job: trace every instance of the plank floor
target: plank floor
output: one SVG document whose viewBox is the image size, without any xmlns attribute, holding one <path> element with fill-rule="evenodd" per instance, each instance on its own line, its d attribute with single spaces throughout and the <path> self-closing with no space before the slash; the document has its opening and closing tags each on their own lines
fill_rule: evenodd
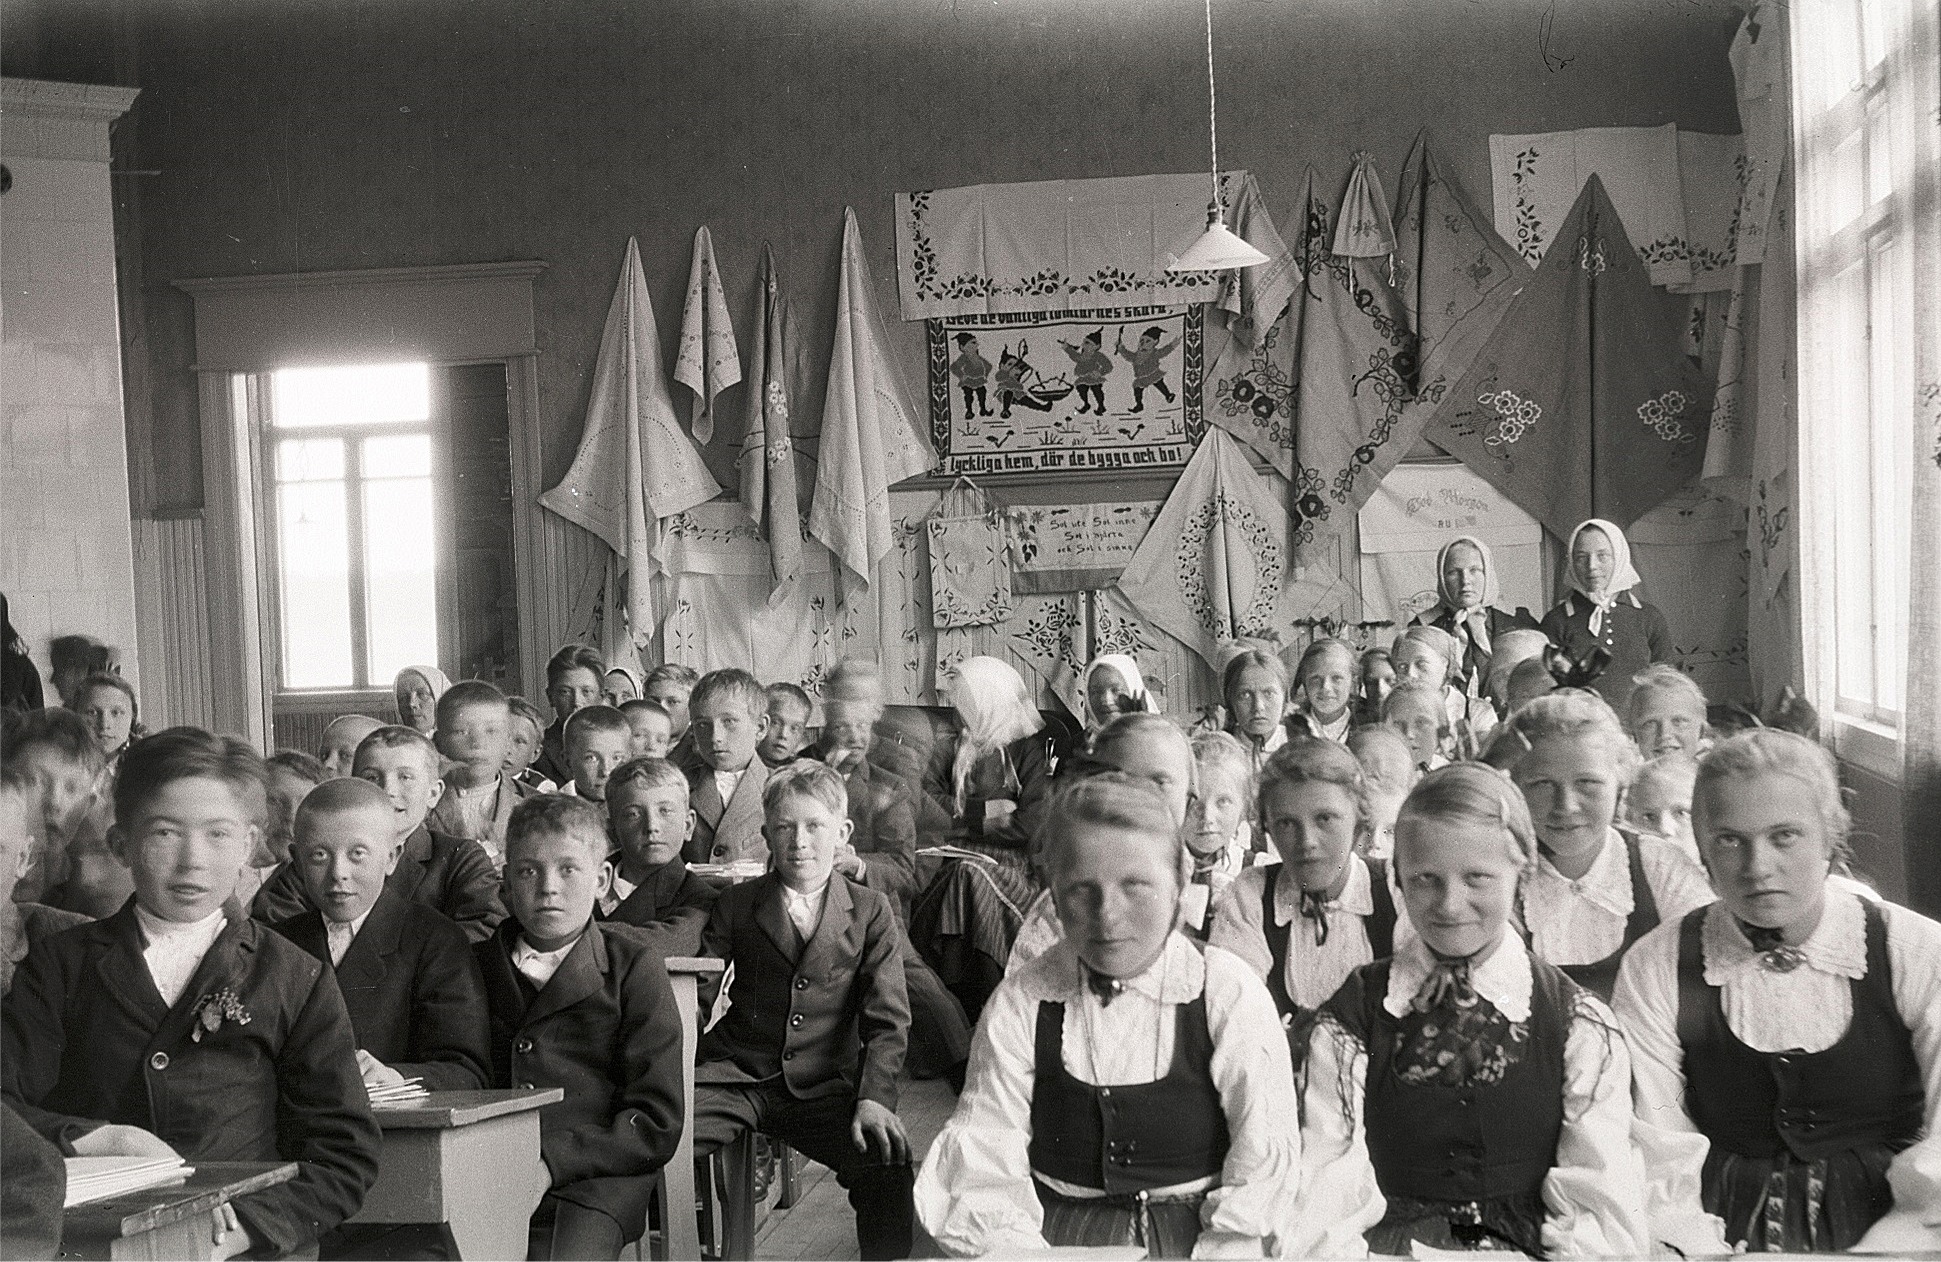
<svg viewBox="0 0 1941 1262">
<path fill-rule="evenodd" d="M 853 1216 L 845 1193 L 826 1166 L 803 1160 L 796 1206 L 786 1211 L 771 1206 L 756 1232 L 755 1259 L 856 1259 L 859 1255 Z M 955 1107 L 956 1096 L 942 1080 L 904 1081 L 898 1112 L 910 1137 L 914 1155 L 922 1156 Z"/>
</svg>

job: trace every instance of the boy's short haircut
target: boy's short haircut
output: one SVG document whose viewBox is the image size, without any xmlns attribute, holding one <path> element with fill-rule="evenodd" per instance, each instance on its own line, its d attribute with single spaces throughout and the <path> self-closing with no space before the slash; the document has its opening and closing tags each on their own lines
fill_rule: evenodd
<svg viewBox="0 0 1941 1262">
<path fill-rule="evenodd" d="M 516 718 L 522 718 L 532 723 L 537 730 L 543 733 L 552 720 L 536 705 L 524 697 L 515 695 L 507 697 L 507 703 L 512 716 Z"/>
<path fill-rule="evenodd" d="M 583 644 L 573 643 L 561 647 L 548 662 L 546 669 L 547 687 L 551 688 L 567 673 L 577 670 L 590 670 L 597 679 L 604 680 L 607 668 L 603 656 L 596 650 Z"/>
<path fill-rule="evenodd" d="M 562 745 L 569 747 L 582 734 L 610 733 L 631 738 L 631 728 L 621 710 L 605 705 L 592 705 L 577 710 L 568 719 L 562 732 Z"/>
<path fill-rule="evenodd" d="M 1451 729 L 1443 697 L 1440 690 L 1418 681 L 1410 681 L 1398 685 L 1390 692 L 1383 705 L 1382 716 L 1385 721 L 1391 716 L 1399 701 L 1405 699 L 1418 699 L 1433 710 L 1439 718 L 1439 729 L 1446 733 Z"/>
<path fill-rule="evenodd" d="M 87 723 L 78 713 L 62 708 L 54 707 L 25 713 L 7 711 L 3 742 L 0 746 L 0 765 L 15 766 L 30 749 L 39 748 L 50 750 L 69 763 L 78 763 L 90 773 L 98 775 L 107 763 Z"/>
<path fill-rule="evenodd" d="M 762 684 L 749 672 L 734 668 L 711 671 L 695 684 L 689 699 L 690 711 L 697 713 L 717 697 L 724 697 L 742 704 L 752 718 L 759 719 L 767 713 L 767 694 Z"/>
<path fill-rule="evenodd" d="M 623 763 L 611 773 L 606 785 L 606 801 L 610 804 L 614 802 L 618 791 L 624 787 L 634 787 L 640 789 L 679 788 L 685 800 L 690 788 L 685 773 L 664 758 L 639 757 Z"/>
<path fill-rule="evenodd" d="M 769 684 L 765 691 L 770 708 L 778 699 L 785 699 L 799 710 L 805 724 L 813 712 L 813 702 L 807 692 L 794 683 L 784 681 Z"/>
<path fill-rule="evenodd" d="M 414 748 L 420 752 L 433 778 L 442 778 L 442 761 L 431 739 L 412 727 L 394 724 L 381 727 L 371 733 L 360 742 L 353 756 L 353 767 L 371 752 L 380 749 Z"/>
<path fill-rule="evenodd" d="M 117 822 L 126 826 L 151 799 L 172 783 L 189 778 L 212 778 L 229 785 L 256 813 L 267 792 L 267 773 L 264 760 L 255 748 L 239 738 L 216 735 L 199 728 L 181 725 L 135 741 L 124 755 L 113 791 Z"/>
<path fill-rule="evenodd" d="M 505 694 L 493 684 L 483 680 L 469 679 L 452 684 L 436 702 L 436 726 L 441 729 L 448 725 L 464 707 L 486 705 L 510 707 Z"/>
<path fill-rule="evenodd" d="M 388 827 L 391 809 L 389 798 L 374 782 L 354 777 L 346 777 L 328 781 L 306 796 L 296 811 L 294 826 L 300 831 L 305 820 L 321 815 L 334 815 L 365 808 L 382 811 Z"/>
<path fill-rule="evenodd" d="M 306 752 L 294 749 L 279 749 L 265 759 L 266 771 L 271 768 L 280 768 L 306 781 L 314 786 L 324 784 L 330 777 L 320 760 Z"/>
<path fill-rule="evenodd" d="M 600 804 L 580 798 L 557 793 L 547 793 L 526 799 L 514 807 L 507 824 L 506 850 L 509 855 L 514 846 L 536 836 L 576 838 L 584 841 L 595 859 L 604 863 L 611 849 L 606 816 Z"/>
<path fill-rule="evenodd" d="M 667 662 L 656 666 L 647 672 L 642 685 L 643 692 L 657 683 L 665 681 L 672 681 L 691 690 L 695 687 L 700 677 L 693 668 L 681 663 Z"/>
<path fill-rule="evenodd" d="M 106 671 L 95 671 L 84 678 L 73 688 L 77 702 L 94 688 L 107 688 L 121 692 L 129 703 L 131 715 L 139 716 L 139 700 L 134 687 L 124 676 Z"/>
<path fill-rule="evenodd" d="M 621 704 L 618 708 L 623 715 L 630 717 L 637 713 L 649 713 L 657 715 L 671 723 L 671 716 L 665 708 L 657 702 L 643 697 L 631 699 Z"/>
<path fill-rule="evenodd" d="M 762 800 L 765 815 L 775 810 L 785 797 L 805 797 L 820 803 L 839 819 L 848 819 L 848 801 L 846 785 L 840 773 L 820 760 L 802 759 L 771 772 L 763 789 Z"/>
</svg>

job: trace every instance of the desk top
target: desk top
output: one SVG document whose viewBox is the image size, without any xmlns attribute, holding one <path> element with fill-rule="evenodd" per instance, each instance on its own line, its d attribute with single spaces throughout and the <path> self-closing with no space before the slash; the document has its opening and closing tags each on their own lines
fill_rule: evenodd
<svg viewBox="0 0 1941 1262">
<path fill-rule="evenodd" d="M 205 1214 L 238 1197 L 292 1180 L 299 1171 L 296 1163 L 239 1163 L 196 1161 L 193 1173 L 182 1183 L 144 1189 L 73 1207 L 63 1214 L 63 1233 L 70 1238 L 124 1238 Z"/>
<path fill-rule="evenodd" d="M 545 1088 L 443 1091 L 432 1092 L 418 1100 L 373 1108 L 373 1116 L 384 1130 L 426 1129 L 447 1129 L 465 1126 L 500 1116 L 535 1110 L 563 1100 L 563 1089 L 555 1087 Z"/>
<path fill-rule="evenodd" d="M 719 959 L 708 957 L 668 957 L 665 962 L 670 975 L 682 974 L 700 977 L 712 976 L 722 973 L 725 968 L 725 962 Z"/>
</svg>

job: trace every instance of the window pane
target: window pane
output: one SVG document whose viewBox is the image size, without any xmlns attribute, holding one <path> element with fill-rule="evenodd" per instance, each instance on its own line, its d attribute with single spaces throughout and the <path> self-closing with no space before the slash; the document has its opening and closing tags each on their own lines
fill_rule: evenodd
<svg viewBox="0 0 1941 1262">
<path fill-rule="evenodd" d="M 366 581 L 370 650 L 370 674 L 372 681 L 388 681 L 405 665 L 437 662 L 436 576 L 432 488 L 430 478 L 401 478 L 367 482 L 364 486 Z"/>
<path fill-rule="evenodd" d="M 340 688 L 354 686 L 349 598 L 348 531 L 344 482 L 318 481 L 282 485 L 277 490 L 281 576 L 283 683 L 288 688 Z"/>
<path fill-rule="evenodd" d="M 401 477 L 428 478 L 431 474 L 431 440 L 428 434 L 365 439 L 363 444 L 362 459 L 362 474 L 367 479 Z"/>
<path fill-rule="evenodd" d="M 337 439 L 288 439 L 277 442 L 275 478 L 281 483 L 296 482 L 340 480 L 344 477 L 344 443 Z"/>
<path fill-rule="evenodd" d="M 429 418 L 429 367 L 421 363 L 363 366 L 282 369 L 273 374 L 273 424 L 278 428 L 379 424 Z"/>
<path fill-rule="evenodd" d="M 1835 645 L 1838 690 L 1841 696 L 1870 702 L 1875 688 L 1873 631 L 1872 484 L 1868 382 L 1849 369 L 1845 387 L 1826 400 L 1833 487 Z M 1831 280 L 1826 291 L 1830 357 L 1835 364 L 1860 365 L 1869 361 L 1867 267 L 1856 263 Z"/>
<path fill-rule="evenodd" d="M 1873 486 L 1872 552 L 1874 563 L 1877 686 L 1876 705 L 1880 710 L 1898 713 L 1902 709 L 1908 620 L 1912 485 L 1913 399 L 1912 360 L 1901 339 L 1887 333 L 1908 328 L 1912 309 L 1910 250 L 1904 241 L 1892 236 L 1878 243 L 1871 272 L 1871 327 L 1883 335 L 1872 338 L 1873 434 L 1871 475 Z"/>
</svg>

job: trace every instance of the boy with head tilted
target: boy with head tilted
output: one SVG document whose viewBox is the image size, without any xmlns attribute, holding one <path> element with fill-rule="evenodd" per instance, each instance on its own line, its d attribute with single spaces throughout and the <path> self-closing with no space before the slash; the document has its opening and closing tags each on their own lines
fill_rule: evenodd
<svg viewBox="0 0 1941 1262">
<path fill-rule="evenodd" d="M 612 882 L 605 817 L 597 804 L 548 793 L 519 804 L 509 827 L 505 883 L 511 914 L 491 938 L 474 946 L 485 979 L 490 1015 L 491 1086 L 560 1087 L 566 1097 L 542 1113 L 541 1152 L 551 1185 L 533 1218 L 528 1256 L 539 1258 L 617 1258 L 622 1246 L 643 1236 L 656 1173 L 673 1153 L 683 1124 L 682 1026 L 661 954 L 632 929 L 594 920 L 595 907 Z"/>
<path fill-rule="evenodd" d="M 64 931 L 36 947 L 16 977 L 6 1008 L 0 1082 L 7 1104 L 73 1156 L 181 1156 L 193 1163 L 296 1161 L 295 1179 L 234 1200 L 233 1218 L 251 1250 L 277 1255 L 305 1247 L 353 1213 L 376 1176 L 380 1139 L 357 1069 L 353 1032 L 337 985 L 324 964 L 236 911 L 230 900 L 238 875 L 258 837 L 264 774 L 261 756 L 241 741 L 177 727 L 137 742 L 125 755 L 116 789 L 111 845 L 132 873 L 136 894 L 110 918 Z"/>
</svg>

